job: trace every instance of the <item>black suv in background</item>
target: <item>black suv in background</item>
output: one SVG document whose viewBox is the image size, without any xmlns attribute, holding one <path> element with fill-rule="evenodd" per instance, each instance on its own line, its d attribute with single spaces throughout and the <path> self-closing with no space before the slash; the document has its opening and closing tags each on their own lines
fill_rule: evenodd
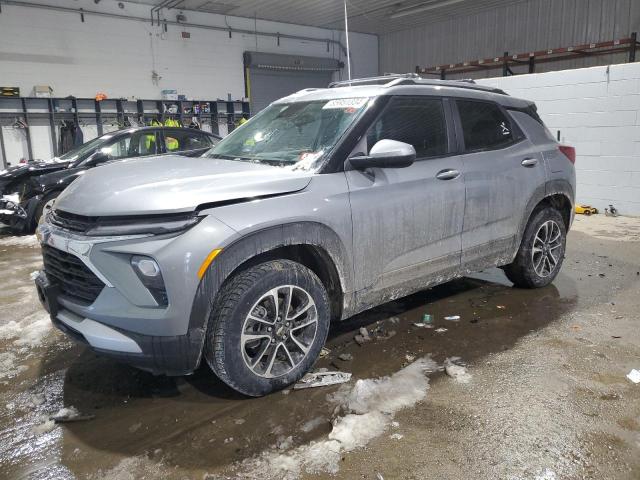
<svg viewBox="0 0 640 480">
<path fill-rule="evenodd" d="M 46 205 L 51 204 L 60 193 L 75 179 L 89 169 L 107 162 L 121 160 L 126 158 L 178 154 L 193 157 L 201 155 L 217 143 L 220 138 L 214 134 L 196 129 L 173 127 L 152 126 L 131 128 L 108 133 L 92 140 L 72 150 L 58 159 L 51 162 L 28 164 L 7 170 L 0 178 L 0 188 L 4 187 L 0 194 L 6 196 L 0 200 L 0 222 L 8 225 L 17 233 L 29 233 L 33 231 Z"/>
</svg>

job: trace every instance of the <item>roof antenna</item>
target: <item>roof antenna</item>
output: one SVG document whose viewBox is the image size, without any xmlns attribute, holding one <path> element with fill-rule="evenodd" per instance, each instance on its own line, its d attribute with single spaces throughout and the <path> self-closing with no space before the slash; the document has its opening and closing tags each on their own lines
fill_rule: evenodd
<svg viewBox="0 0 640 480">
<path fill-rule="evenodd" d="M 350 57 L 349 42 L 348 23 L 347 4 L 347 0 L 344 0 L 344 18 L 345 26 L 346 46 L 347 66 L 348 76 L 348 80 L 351 80 L 351 74 Z"/>
</svg>

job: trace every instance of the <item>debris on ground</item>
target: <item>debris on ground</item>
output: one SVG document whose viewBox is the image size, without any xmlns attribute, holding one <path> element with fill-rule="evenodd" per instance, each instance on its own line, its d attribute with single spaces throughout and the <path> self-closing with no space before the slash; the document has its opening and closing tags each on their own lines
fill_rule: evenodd
<svg viewBox="0 0 640 480">
<path fill-rule="evenodd" d="M 441 328 L 436 329 L 435 332 L 438 333 L 444 333 L 448 331 L 448 329 L 446 328 L 441 327 Z"/>
<path fill-rule="evenodd" d="M 411 363 L 412 362 L 416 359 L 415 355 L 406 354 L 405 357 L 407 361 Z"/>
<path fill-rule="evenodd" d="M 76 422 L 90 420 L 94 419 L 95 415 L 90 414 L 86 415 L 82 415 L 75 407 L 72 406 L 67 408 L 62 408 L 57 412 L 48 418 L 56 423 L 63 423 Z"/>
<path fill-rule="evenodd" d="M 446 359 L 444 363 L 445 370 L 446 374 L 454 379 L 459 383 L 467 383 L 471 380 L 471 376 L 468 372 L 466 367 L 456 362 L 460 361 L 459 357 L 452 357 Z"/>
<path fill-rule="evenodd" d="M 384 478 L 381 473 L 377 472 L 376 473 L 376 480 L 384 480 Z"/>
<path fill-rule="evenodd" d="M 240 419 L 237 419 L 233 422 L 237 425 L 241 425 L 244 424 L 246 420 L 242 418 L 238 418 Z"/>
<path fill-rule="evenodd" d="M 346 362 L 347 361 L 352 361 L 354 356 L 348 353 L 343 353 L 338 356 L 338 358 L 341 360 Z"/>
<path fill-rule="evenodd" d="M 401 440 L 403 437 L 403 435 L 398 433 L 394 433 L 389 436 L 392 440 Z"/>
<path fill-rule="evenodd" d="M 320 372 L 309 373 L 304 376 L 299 382 L 294 385 L 294 390 L 327 386 L 344 383 L 348 382 L 352 377 L 352 373 L 333 371 L 318 371 Z"/>
<path fill-rule="evenodd" d="M 400 322 L 400 318 L 396 316 L 392 316 L 394 317 L 390 317 L 389 320 L 392 324 L 398 324 Z"/>
<path fill-rule="evenodd" d="M 365 327 L 361 327 L 359 330 L 359 334 L 355 335 L 354 340 L 360 345 L 361 345 L 372 340 L 367 329 Z"/>
<path fill-rule="evenodd" d="M 375 331 L 375 339 L 378 340 L 387 340 L 391 338 L 396 335 L 397 332 L 394 330 L 388 330 L 380 329 Z"/>
<path fill-rule="evenodd" d="M 332 351 L 325 347 L 323 347 L 319 355 L 320 358 L 323 358 L 329 355 L 331 352 Z"/>
<path fill-rule="evenodd" d="M 309 433 L 317 428 L 322 425 L 328 423 L 328 421 L 324 416 L 320 416 L 312 419 L 304 423 L 300 428 L 301 431 L 305 433 Z"/>
<path fill-rule="evenodd" d="M 374 340 L 387 340 L 395 336 L 397 332 L 394 330 L 388 330 L 380 323 L 382 322 L 377 322 L 377 325 L 370 331 L 363 327 L 359 328 L 359 334 L 355 335 L 354 339 L 359 346 L 363 344 Z"/>
<path fill-rule="evenodd" d="M 414 327 L 415 326 L 419 328 L 433 328 L 432 321 L 433 319 L 431 314 L 424 313 L 422 320 L 423 321 L 414 323 Z"/>
<path fill-rule="evenodd" d="M 631 381 L 634 383 L 640 383 L 640 370 L 634 369 L 632 369 L 626 377 Z"/>
<path fill-rule="evenodd" d="M 444 319 L 448 321 L 452 321 L 456 322 L 460 320 L 461 317 L 458 315 L 454 315 L 452 316 L 445 316 Z"/>
<path fill-rule="evenodd" d="M 506 309 L 506 306 L 502 305 L 497 305 L 497 308 L 500 309 Z"/>
</svg>

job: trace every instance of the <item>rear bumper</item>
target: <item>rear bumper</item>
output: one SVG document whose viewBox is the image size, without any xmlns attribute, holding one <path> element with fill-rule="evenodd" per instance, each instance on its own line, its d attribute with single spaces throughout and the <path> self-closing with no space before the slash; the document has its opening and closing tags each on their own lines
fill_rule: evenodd
<svg viewBox="0 0 640 480">
<path fill-rule="evenodd" d="M 97 353 L 128 364 L 151 373 L 175 376 L 193 373 L 199 364 L 202 347 L 201 339 L 190 339 L 189 335 L 173 336 L 161 336 L 143 335 L 104 324 L 77 314 L 62 306 L 57 286 L 49 282 L 45 273 L 41 271 L 35 280 L 40 301 L 49 314 L 53 325 L 77 342 L 87 346 Z"/>
</svg>

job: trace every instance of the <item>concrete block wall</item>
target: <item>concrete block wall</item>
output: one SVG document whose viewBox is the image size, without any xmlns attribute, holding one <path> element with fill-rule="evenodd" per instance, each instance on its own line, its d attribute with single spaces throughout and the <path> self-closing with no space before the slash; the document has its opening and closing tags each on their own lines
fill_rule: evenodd
<svg viewBox="0 0 640 480">
<path fill-rule="evenodd" d="M 95 3 L 91 0 L 40 0 L 36 3 L 75 9 L 74 13 L 4 4 L 0 16 L 0 86 L 19 86 L 23 96 L 30 96 L 34 85 L 51 85 L 55 96 L 93 97 L 98 92 L 105 92 L 110 98 L 133 97 L 159 100 L 161 89 L 175 89 L 193 99 L 236 98 L 244 97 L 243 51 L 257 51 L 345 59 L 339 48 L 326 42 L 281 38 L 279 44 L 276 38 L 251 34 L 232 33 L 230 39 L 227 31 L 169 25 L 166 32 L 161 26 L 150 26 L 150 5 L 123 2 L 122 10 L 115 1 Z M 334 39 L 346 43 L 341 31 L 274 22 L 188 11 L 185 14 L 189 23 L 302 36 L 320 39 Z M 350 39 L 353 77 L 378 75 L 378 36 L 352 33 Z M 27 156 L 24 132 L 5 127 L 7 159 L 12 164 Z M 39 134 L 47 131 L 45 126 L 34 131 L 33 151 L 36 158 L 51 158 L 52 150 L 49 138 Z M 141 21 L 86 14 L 81 22 L 80 9 L 140 18 Z M 98 130 L 87 125 L 84 140 L 92 139 Z M 167 12 L 167 20 L 174 20 L 179 9 Z M 151 78 L 154 71 L 161 77 L 157 82 Z M 182 39 L 182 31 L 190 32 L 190 38 Z M 339 74 L 345 79 L 346 71 Z"/>
<path fill-rule="evenodd" d="M 511 95 L 535 101 L 541 117 L 555 136 L 559 129 L 562 142 L 575 146 L 577 154 L 576 168 L 577 174 L 577 201 L 595 206 L 604 212 L 605 207 L 612 203 L 623 214 L 640 216 L 640 62 L 606 66 L 477 80 L 481 83 L 501 88 Z"/>
</svg>

